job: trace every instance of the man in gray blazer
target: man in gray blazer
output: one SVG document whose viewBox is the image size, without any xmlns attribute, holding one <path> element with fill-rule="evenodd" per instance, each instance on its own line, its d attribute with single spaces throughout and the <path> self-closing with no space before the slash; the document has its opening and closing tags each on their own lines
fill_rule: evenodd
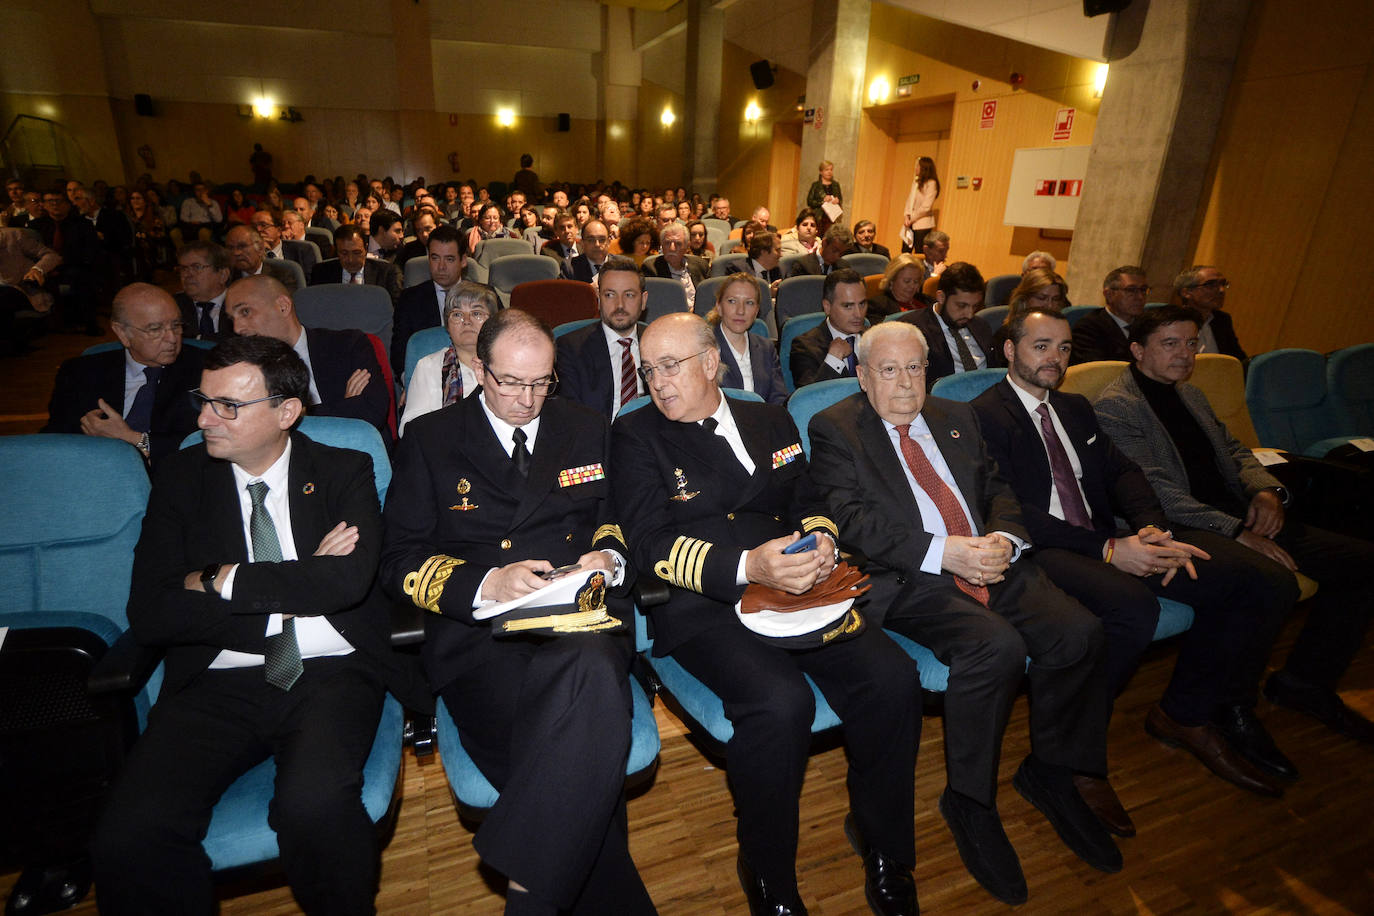
<svg viewBox="0 0 1374 916">
<path fill-rule="evenodd" d="M 1286 513 L 1291 495 L 1220 423 L 1202 391 L 1186 383 L 1194 368 L 1203 316 L 1191 309 L 1171 306 L 1146 312 L 1131 325 L 1130 345 L 1134 363 L 1100 393 L 1094 404 L 1101 426 L 1115 444 L 1144 470 L 1170 522 L 1229 536 L 1254 552 L 1254 574 L 1270 580 L 1275 591 L 1293 591 L 1294 572 L 1300 570 L 1320 582 L 1318 594 L 1308 601 L 1309 617 L 1284 666 L 1266 682 L 1264 692 L 1270 700 L 1308 714 L 1344 735 L 1374 745 L 1374 724 L 1344 705 L 1334 688 L 1360 646 L 1374 607 L 1374 595 L 1364 578 L 1374 562 L 1374 543 L 1315 528 Z M 1298 772 L 1280 752 L 1254 714 L 1252 705 L 1230 708 L 1216 725 L 1235 749 L 1265 770 L 1292 780 Z M 1234 674 L 1232 683 L 1257 683 L 1263 672 L 1265 657 L 1257 654 L 1252 678 Z M 1255 632 L 1254 639 L 1272 639 L 1273 633 Z"/>
</svg>

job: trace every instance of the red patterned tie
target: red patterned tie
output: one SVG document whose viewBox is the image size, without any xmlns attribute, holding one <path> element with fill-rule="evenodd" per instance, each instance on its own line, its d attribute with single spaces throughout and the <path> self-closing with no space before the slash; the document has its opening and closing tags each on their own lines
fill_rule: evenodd
<svg viewBox="0 0 1374 916">
<path fill-rule="evenodd" d="M 972 533 L 967 517 L 954 494 L 941 478 L 919 445 L 909 437 L 909 423 L 894 427 L 899 435 L 900 448 L 907 465 L 916 481 L 932 500 L 940 513 L 948 535 L 970 537 Z M 955 575 L 956 585 L 964 592 L 986 607 L 989 603 L 989 590 L 984 586 L 975 584 Z"/>
<path fill-rule="evenodd" d="M 618 342 L 622 347 L 620 378 L 620 398 L 619 405 L 623 407 L 637 396 L 638 392 L 636 368 L 631 350 L 633 338 L 619 338 Z"/>
</svg>

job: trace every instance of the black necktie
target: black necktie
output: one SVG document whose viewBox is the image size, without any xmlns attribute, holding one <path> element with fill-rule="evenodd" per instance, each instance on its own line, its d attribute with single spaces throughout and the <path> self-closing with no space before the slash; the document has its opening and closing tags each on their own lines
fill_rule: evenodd
<svg viewBox="0 0 1374 916">
<path fill-rule="evenodd" d="M 200 313 L 198 334 L 203 339 L 210 339 L 214 337 L 216 333 L 216 329 L 213 321 L 212 312 L 214 306 L 214 302 L 196 302 L 195 304 Z"/>
<path fill-rule="evenodd" d="M 531 455 L 525 445 L 527 438 L 525 431 L 521 428 L 516 428 L 513 433 L 514 448 L 511 456 L 517 470 L 522 477 L 528 477 L 531 459 Z"/>
<path fill-rule="evenodd" d="M 974 371 L 977 367 L 977 363 L 959 329 L 946 321 L 955 342 L 959 358 L 962 365 L 963 371 Z M 945 320 L 943 314 L 940 319 Z"/>
<path fill-rule="evenodd" d="M 158 380 L 164 368 L 159 366 L 148 366 L 143 369 L 145 382 L 135 395 L 134 400 L 125 419 L 130 428 L 139 432 L 148 432 L 150 428 Z"/>
<path fill-rule="evenodd" d="M 848 336 L 845 338 L 851 348 L 851 353 L 846 357 L 845 362 L 846 366 L 845 375 L 849 377 L 856 377 L 857 357 L 857 336 Z"/>
<path fill-rule="evenodd" d="M 283 616 L 281 633 L 266 637 L 264 661 L 264 675 L 267 682 L 285 691 L 291 688 L 303 672 L 303 664 L 295 632 L 294 617 Z M 263 481 L 255 481 L 247 486 L 251 501 L 250 534 L 254 562 L 281 562 L 283 557 L 275 526 L 265 506 L 265 499 L 270 487 Z"/>
</svg>

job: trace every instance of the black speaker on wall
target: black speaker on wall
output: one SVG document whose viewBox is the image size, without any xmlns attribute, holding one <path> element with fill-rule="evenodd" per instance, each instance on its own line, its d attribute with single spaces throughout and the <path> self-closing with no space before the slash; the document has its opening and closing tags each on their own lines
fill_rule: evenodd
<svg viewBox="0 0 1374 916">
<path fill-rule="evenodd" d="M 759 90 L 765 90 L 773 86 L 775 81 L 773 68 L 768 60 L 764 59 L 753 62 L 750 66 L 750 72 L 755 88 Z"/>
<path fill-rule="evenodd" d="M 135 107 L 137 115 L 150 117 L 155 115 L 153 100 L 149 94 L 143 93 L 139 93 L 134 96 Z"/>
<path fill-rule="evenodd" d="M 1084 16 L 1091 17 L 1108 13 L 1119 12 L 1130 5 L 1131 0 L 1083 0 Z"/>
<path fill-rule="evenodd" d="M 557 130 L 560 132 L 569 132 L 571 128 L 571 121 L 569 113 L 559 113 L 557 116 Z"/>
</svg>

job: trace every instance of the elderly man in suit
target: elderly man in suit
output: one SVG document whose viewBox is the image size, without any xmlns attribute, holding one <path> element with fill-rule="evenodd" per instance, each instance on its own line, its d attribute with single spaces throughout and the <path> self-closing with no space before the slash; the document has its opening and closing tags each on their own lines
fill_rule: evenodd
<svg viewBox="0 0 1374 916">
<path fill-rule="evenodd" d="M 900 322 L 885 322 L 866 332 L 860 342 L 859 383 L 864 389 L 815 416 L 811 422 L 812 476 L 841 532 L 841 543 L 866 555 L 873 586 L 867 601 L 867 619 L 926 644 L 950 669 L 945 709 L 948 786 L 939 803 L 966 866 L 983 887 L 1005 903 L 1024 903 L 1029 893 L 1015 852 L 1006 836 L 996 806 L 997 766 L 1003 732 L 1023 674 L 1029 680 L 1031 696 L 1031 752 L 1018 769 L 1012 785 L 1046 816 L 1067 847 L 1100 871 L 1119 872 L 1123 860 L 1109 834 L 1073 787 L 1074 772 L 1105 776 L 1108 699 L 1103 674 L 1101 624 L 1093 614 L 1053 586 L 1026 552 L 1030 540 L 1018 502 L 988 452 L 973 411 L 966 404 L 927 397 L 923 377 L 928 350 L 920 330 Z"/>
<path fill-rule="evenodd" d="M 867 310 L 866 289 L 863 278 L 855 271 L 844 267 L 826 276 L 823 287 L 822 304 L 826 319 L 814 328 L 794 338 L 791 345 L 790 366 L 796 389 L 815 382 L 856 375 L 858 338 L 864 332 Z"/>
<path fill-rule="evenodd" d="M 335 258 L 320 261 L 312 271 L 309 278 L 309 286 L 336 283 L 379 286 L 387 291 L 394 305 L 398 304 L 402 289 L 402 281 L 400 273 L 396 266 L 385 261 L 367 256 L 367 242 L 358 226 L 354 224 L 344 224 L 334 231 Z"/>
<path fill-rule="evenodd" d="M 231 275 L 229 256 L 222 246 L 212 242 L 198 240 L 186 244 L 177 251 L 177 271 L 184 290 L 174 296 L 181 311 L 184 336 L 209 341 L 218 341 L 233 334 L 233 322 L 224 306 Z"/>
<path fill-rule="evenodd" d="M 283 285 L 290 294 L 300 287 L 296 272 L 279 260 L 266 258 L 266 243 L 255 228 L 245 225 L 236 225 L 225 234 L 225 247 L 235 279 L 261 275 L 270 276 Z"/>
<path fill-rule="evenodd" d="M 826 276 L 837 270 L 848 269 L 850 264 L 842 256 L 853 246 L 854 238 L 849 229 L 841 224 L 834 224 L 825 232 L 817 252 L 806 254 L 792 264 L 789 276 L 821 275 Z"/>
<path fill-rule="evenodd" d="M 1374 544 L 1307 525 L 1286 511 L 1291 495 L 1220 423 L 1203 393 L 1186 382 L 1193 372 L 1203 317 L 1191 309 L 1170 306 L 1146 311 L 1131 326 L 1132 365 L 1101 392 L 1093 404 L 1102 427 L 1119 448 L 1143 469 L 1171 523 L 1217 533 L 1250 550 L 1253 574 L 1290 607 L 1297 598 L 1293 572 L 1299 569 L 1319 581 L 1319 592 L 1306 602 L 1309 618 L 1282 668 L 1267 680 L 1264 691 L 1271 701 L 1307 713 L 1341 734 L 1374 745 L 1374 725 L 1344 704 L 1334 688 L 1360 646 L 1374 607 L 1374 593 L 1368 586 L 1368 570 L 1374 567 Z M 1280 753 L 1253 713 L 1254 693 L 1216 712 L 1213 723 L 1233 747 L 1255 764 L 1286 779 L 1297 775 L 1292 763 Z M 1233 682 L 1253 687 L 1263 674 L 1267 653 L 1260 653 Z M 1254 639 L 1273 638 L 1257 627 Z"/>
<path fill-rule="evenodd" d="M 372 344 L 364 333 L 358 330 L 307 329 L 299 322 L 290 294 L 272 277 L 254 276 L 237 281 L 229 289 L 226 302 L 237 335 L 266 335 L 285 342 L 301 357 L 310 373 L 306 402 L 307 412 L 313 415 L 354 417 L 370 422 L 389 444 L 392 438 L 388 421 L 390 397 Z"/>
<path fill-rule="evenodd" d="M 482 382 L 481 393 L 414 420 L 399 449 L 386 509 L 386 543 L 380 578 L 394 597 L 432 612 L 427 618 L 424 664 L 432 690 L 443 698 L 473 759 L 502 794 L 474 840 L 482 860 L 509 879 L 506 913 L 652 913 L 654 909 L 629 853 L 624 827 L 623 781 L 630 744 L 631 701 L 627 680 L 633 645 L 625 628 L 543 637 L 498 636 L 500 618 L 477 620 L 473 612 L 484 604 L 514 600 L 544 587 L 554 569 L 582 578 L 599 569 L 615 595 L 607 602 L 617 621 L 630 621 L 624 542 L 610 509 L 609 434 L 607 419 L 566 399 L 547 399 L 555 383 L 553 334 L 538 319 L 517 309 L 489 317 L 478 336 L 475 369 Z"/>
<path fill-rule="evenodd" d="M 554 219 L 552 240 L 545 242 L 539 250 L 540 254 L 551 257 L 561 263 L 569 260 L 581 253 L 578 246 L 578 234 L 576 218 L 572 213 L 562 209 Z"/>
<path fill-rule="evenodd" d="M 1230 314 L 1223 310 L 1229 283 L 1221 271 L 1216 267 L 1207 265 L 1195 265 L 1180 273 L 1173 283 L 1181 305 L 1197 310 L 1203 319 L 1199 332 L 1199 352 L 1226 354 L 1245 362 L 1248 358 L 1236 335 Z"/>
<path fill-rule="evenodd" d="M 1274 775 L 1254 767 L 1222 739 L 1210 722 L 1215 711 L 1254 700 L 1254 683 L 1231 685 L 1230 672 L 1251 670 L 1268 655 L 1270 643 L 1252 638 L 1253 631 L 1274 633 L 1291 600 L 1292 588 L 1274 590 L 1251 570 L 1250 551 L 1221 534 L 1171 525 L 1139 467 L 1117 449 L 1099 427 L 1090 404 L 1080 396 L 1056 391 L 1069 363 L 1072 336 L 1067 321 L 1057 312 L 1033 309 L 1009 321 L 1005 355 L 1010 365 L 1008 377 L 973 401 L 990 452 L 1016 491 L 1039 563 L 1054 582 L 1103 619 L 1108 690 L 1114 697 L 1124 688 L 1153 636 L 1159 614 L 1159 596 L 1192 605 L 1195 625 L 1181 638 L 1180 653 L 1167 689 L 1146 720 L 1146 729 L 1188 749 L 1222 778 L 1259 794 L 1274 795 L 1282 790 Z M 1074 782 L 1107 827 L 1122 836 L 1135 833 L 1130 820 L 1105 781 L 1078 773 Z"/>
<path fill-rule="evenodd" d="M 895 320 L 913 324 L 922 331 L 929 348 L 926 382 L 927 390 L 939 379 L 950 375 L 1001 365 L 1002 361 L 993 346 L 992 335 L 984 323 L 973 318 L 984 302 L 985 282 L 975 266 L 959 261 L 941 273 L 935 303 L 931 308 L 908 311 Z"/>
<path fill-rule="evenodd" d="M 1080 318 L 1073 330 L 1072 362 L 1076 364 L 1090 361 L 1115 360 L 1130 362 L 1132 358 L 1128 338 L 1130 324 L 1144 312 L 1149 286 L 1144 268 L 1128 265 L 1111 270 L 1103 281 L 1103 293 L 1105 308 L 1090 313 Z"/>
<path fill-rule="evenodd" d="M 687 231 L 684 225 L 674 222 L 664 227 L 660 235 L 661 255 L 649 266 L 647 259 L 642 271 L 645 275 L 677 280 L 683 285 L 690 310 L 694 311 L 696 289 L 708 276 L 709 268 L 706 262 L 697 256 L 687 254 Z"/>
<path fill-rule="evenodd" d="M 152 467 L 179 448 L 181 440 L 196 429 L 196 412 L 186 397 L 199 381 L 203 351 L 182 345 L 181 313 L 171 295 L 151 284 L 137 283 L 125 287 L 114 298 L 112 328 L 123 348 L 79 356 L 64 362 L 58 371 L 49 406 L 49 419 L 42 432 L 83 434 L 120 439 L 137 448 Z"/>
<path fill-rule="evenodd" d="M 295 211 L 260 210 L 254 213 L 250 223 L 264 241 L 264 258 L 268 260 L 291 260 L 298 264 L 307 279 L 318 260 L 315 247 L 303 240 L 305 224 Z"/>
<path fill-rule="evenodd" d="M 639 322 L 647 303 L 644 279 L 631 258 L 611 255 L 604 263 L 595 283 L 598 293 L 600 321 L 562 336 L 557 343 L 557 363 L 560 380 L 560 395 L 585 405 L 613 419 L 622 406 L 643 393 L 638 369 L 640 362 L 639 339 L 642 328 Z"/>
<path fill-rule="evenodd" d="M 730 781 L 738 816 L 739 874 L 752 914 L 804 914 L 795 872 L 799 801 L 815 703 L 804 674 L 809 674 L 840 717 L 849 755 L 849 813 L 843 828 L 864 861 L 866 897 L 876 914 L 916 914 L 913 778 L 920 705 L 916 666 L 875 624 L 864 628 L 851 607 L 832 631 L 826 622 L 807 647 L 763 638 L 740 622 L 734 610 L 751 583 L 802 596 L 829 576 L 836 558 L 836 527 L 823 511 L 823 500 L 809 488 L 797 430 L 782 407 L 725 399 L 718 385 L 719 354 L 711 328 L 698 316 L 680 312 L 657 319 L 644 334 L 644 370 L 654 404 L 619 419 L 612 430 L 616 506 L 637 566 L 652 571 L 670 585 L 668 603 L 650 609 L 657 655 L 670 655 L 720 697 L 735 730 L 727 746 Z M 805 534 L 816 535 L 815 548 L 801 553 L 783 552 Z"/>
<path fill-rule="evenodd" d="M 92 844 L 92 863 L 102 914 L 211 914 L 217 909 L 210 861 L 201 844 L 215 804 L 235 778 L 265 759 L 275 759 L 276 773 L 270 817 L 293 896 L 306 913 L 370 914 L 381 864 L 376 834 L 361 799 L 363 766 L 374 740 L 385 689 L 400 670 L 390 655 L 388 606 L 375 582 L 381 544 L 381 518 L 370 459 L 359 452 L 325 447 L 292 429 L 303 414 L 310 373 L 291 347 L 270 338 L 234 338 L 209 351 L 197 395 L 205 442 L 169 456 L 153 488 L 133 564 L 128 620 L 140 643 L 165 649 L 166 677 L 160 694 L 112 792 Z"/>
</svg>

